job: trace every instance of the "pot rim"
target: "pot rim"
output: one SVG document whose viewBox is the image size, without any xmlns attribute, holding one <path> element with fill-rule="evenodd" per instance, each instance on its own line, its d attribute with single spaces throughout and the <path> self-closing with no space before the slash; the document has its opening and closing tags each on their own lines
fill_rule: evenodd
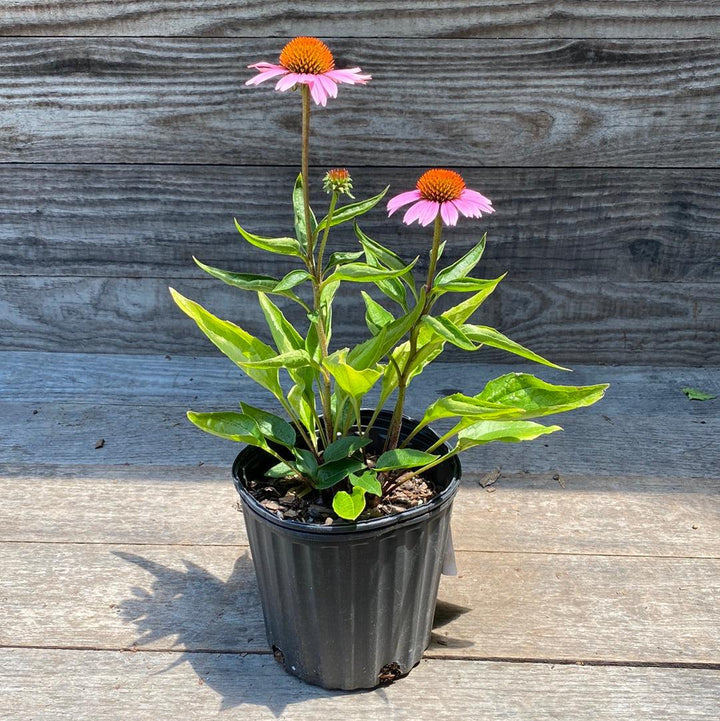
<svg viewBox="0 0 720 721">
<path fill-rule="evenodd" d="M 244 487 L 242 467 L 247 456 L 265 453 L 262 449 L 246 445 L 238 454 L 233 463 L 232 470 L 233 482 L 245 508 L 266 521 L 289 531 L 325 536 L 334 536 L 372 532 L 397 525 L 417 522 L 423 517 L 439 510 L 452 501 L 459 487 L 462 472 L 460 461 L 456 455 L 446 461 L 450 466 L 449 472 L 452 476 L 445 488 L 427 503 L 395 514 L 361 521 L 337 523 L 331 525 L 315 524 L 289 519 L 281 519 L 263 507 Z M 419 422 L 403 415 L 403 419 L 417 424 Z"/>
</svg>

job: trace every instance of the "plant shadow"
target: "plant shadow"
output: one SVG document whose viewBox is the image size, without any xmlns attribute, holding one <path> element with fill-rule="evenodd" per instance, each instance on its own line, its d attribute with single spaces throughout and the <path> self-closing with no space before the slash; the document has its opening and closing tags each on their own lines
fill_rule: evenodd
<svg viewBox="0 0 720 721">
<path fill-rule="evenodd" d="M 236 560 L 230 577 L 224 581 L 191 561 L 183 560 L 184 569 L 171 568 L 155 561 L 132 553 L 112 551 L 116 557 L 140 567 L 153 576 L 149 589 L 133 587 L 133 596 L 118 603 L 118 609 L 123 620 L 134 625 L 139 635 L 133 646 L 137 648 L 152 647 L 154 651 L 163 646 L 158 642 L 168 639 L 167 649 L 183 648 L 176 659 L 159 673 L 165 673 L 184 663 L 190 664 L 202 683 L 213 689 L 221 698 L 220 711 L 246 704 L 266 707 L 276 716 L 280 716 L 287 706 L 310 699 L 327 698 L 348 693 L 340 691 L 330 691 L 307 684 L 285 673 L 266 648 L 263 623 L 254 570 L 250 554 L 246 551 Z"/>
</svg>

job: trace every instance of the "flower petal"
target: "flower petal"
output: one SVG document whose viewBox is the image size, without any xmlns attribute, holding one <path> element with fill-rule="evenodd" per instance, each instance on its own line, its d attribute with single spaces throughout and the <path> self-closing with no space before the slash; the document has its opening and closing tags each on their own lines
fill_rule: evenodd
<svg viewBox="0 0 720 721">
<path fill-rule="evenodd" d="M 424 214 L 426 209 L 425 207 L 428 201 L 420 200 L 410 206 L 410 207 L 405 213 L 403 220 L 404 223 L 409 225 L 416 220 L 417 220 Z"/>
<path fill-rule="evenodd" d="M 337 83 L 356 84 L 365 84 L 372 79 L 372 76 L 368 74 L 362 74 L 361 70 L 358 66 L 354 68 L 344 69 L 336 69 L 328 71 L 323 74 Z"/>
<path fill-rule="evenodd" d="M 456 225 L 458 218 L 458 211 L 451 201 L 447 201 L 440 204 L 440 211 L 442 219 L 446 225 L 452 226 Z"/>
<path fill-rule="evenodd" d="M 412 190 L 397 195 L 390 199 L 387 204 L 388 216 L 392 215 L 396 210 L 405 205 L 416 200 L 420 200 L 421 196 L 419 190 Z"/>
<path fill-rule="evenodd" d="M 471 217 L 480 218 L 482 214 L 477 204 L 472 201 L 460 198 L 459 198 L 451 202 L 465 217 Z"/>
<path fill-rule="evenodd" d="M 258 73 L 258 74 L 250 79 L 244 84 L 250 86 L 257 85 L 267 80 L 271 79 L 280 75 L 284 75 L 288 73 L 288 71 L 280 66 L 275 66 Z"/>
<path fill-rule="evenodd" d="M 323 106 L 326 106 L 328 95 L 323 85 L 320 81 L 320 76 L 315 76 L 312 81 L 307 83 L 310 88 L 311 95 L 316 104 Z"/>
<path fill-rule="evenodd" d="M 486 213 L 493 213 L 492 202 L 491 200 L 477 191 L 465 188 L 460 195 L 460 200 L 467 200 L 475 203 L 480 210 Z"/>
<path fill-rule="evenodd" d="M 424 211 L 419 219 L 419 223 L 425 227 L 434 221 L 441 209 L 441 205 L 439 202 L 431 201 L 422 201 L 424 205 Z"/>
<path fill-rule="evenodd" d="M 302 76 L 295 73 L 289 73 L 282 78 L 275 84 L 275 89 L 279 91 L 285 91 L 291 88 L 299 82 Z"/>
<path fill-rule="evenodd" d="M 321 74 L 316 77 L 316 82 L 321 83 L 328 97 L 333 98 L 337 97 L 338 90 L 337 89 L 337 84 L 331 79 L 327 77 L 323 74 Z"/>
</svg>

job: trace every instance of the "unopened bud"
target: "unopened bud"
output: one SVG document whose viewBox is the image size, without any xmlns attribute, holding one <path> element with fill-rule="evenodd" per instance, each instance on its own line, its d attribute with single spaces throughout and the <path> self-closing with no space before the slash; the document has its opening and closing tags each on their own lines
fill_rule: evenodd
<svg viewBox="0 0 720 721">
<path fill-rule="evenodd" d="M 326 192 L 330 194 L 334 193 L 347 195 L 351 198 L 355 198 L 352 194 L 352 179 L 347 169 L 341 168 L 328 170 L 323 179 L 323 187 Z"/>
</svg>

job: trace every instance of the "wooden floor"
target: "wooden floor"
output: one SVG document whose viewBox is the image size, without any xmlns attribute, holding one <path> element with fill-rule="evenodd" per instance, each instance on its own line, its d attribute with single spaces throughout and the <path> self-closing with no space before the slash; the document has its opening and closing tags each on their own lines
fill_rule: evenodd
<svg viewBox="0 0 720 721">
<path fill-rule="evenodd" d="M 199 433 L 184 420 L 183 410 L 232 407 L 240 400 L 267 402 L 224 358 L 20 353 L 0 354 L 0 718 L 13 720 L 98 719 L 326 719 L 460 719 L 717 720 L 720 707 L 720 401 L 690 402 L 680 391 L 686 385 L 720 395 L 718 369 L 582 367 L 570 376 L 540 369 L 537 374 L 549 380 L 612 384 L 604 402 L 561 419 L 568 430 L 532 444 L 494 446 L 466 457 L 464 482 L 455 504 L 453 526 L 460 575 L 442 581 L 432 643 L 420 665 L 405 679 L 377 691 L 338 694 L 309 686 L 285 674 L 268 652 L 246 535 L 228 469 L 237 447 Z M 508 367 L 452 364 L 431 369 L 423 386 L 426 400 L 456 388 L 473 391 Z M 498 480 L 484 488 L 479 481 L 499 467 Z M 409 411 L 419 413 L 423 398 L 414 399 Z"/>
</svg>

